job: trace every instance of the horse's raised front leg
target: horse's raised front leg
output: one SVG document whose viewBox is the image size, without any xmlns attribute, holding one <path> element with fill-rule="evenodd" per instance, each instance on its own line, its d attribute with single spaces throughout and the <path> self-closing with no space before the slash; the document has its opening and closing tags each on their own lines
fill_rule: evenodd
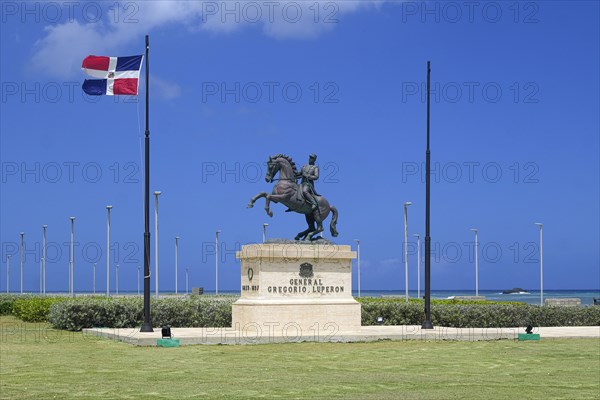
<svg viewBox="0 0 600 400">
<path fill-rule="evenodd" d="M 251 199 L 248 205 L 247 204 L 247 208 L 253 208 L 254 204 L 259 198 L 268 196 L 268 193 L 266 192 L 263 192 L 259 193 Z"/>
<path fill-rule="evenodd" d="M 270 209 L 270 202 L 273 201 L 274 203 L 278 203 L 284 201 L 288 196 L 285 194 L 271 194 L 266 196 L 266 204 L 265 209 L 267 213 L 272 218 L 273 214 Z"/>
<path fill-rule="evenodd" d="M 271 217 L 274 215 L 270 209 L 270 199 L 271 195 L 270 195 L 266 192 L 261 192 L 252 198 L 247 206 L 247 208 L 253 208 L 255 202 L 259 199 L 263 197 L 265 198 L 265 210 L 267 214 Z"/>
</svg>

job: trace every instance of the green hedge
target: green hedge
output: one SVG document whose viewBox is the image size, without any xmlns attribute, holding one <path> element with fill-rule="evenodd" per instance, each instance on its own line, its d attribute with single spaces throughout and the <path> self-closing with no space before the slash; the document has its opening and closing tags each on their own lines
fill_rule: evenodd
<svg viewBox="0 0 600 400">
<path fill-rule="evenodd" d="M 57 303 L 62 302 L 67 300 L 67 298 L 57 297 L 32 297 L 30 298 L 18 298 L 13 303 L 12 310 L 12 314 L 23 321 L 30 322 L 47 322 L 51 305 Z"/>
<path fill-rule="evenodd" d="M 10 294 L 0 294 L 0 315 L 12 315 L 13 311 L 14 302 L 19 299 L 33 298 L 34 297 L 30 295 Z"/>
<path fill-rule="evenodd" d="M 498 303 L 484 304 L 431 304 L 431 318 L 434 326 L 457 327 L 463 328 L 478 327 L 522 327 L 530 324 L 534 326 L 600 326 L 600 307 L 595 306 L 579 307 L 540 306 L 527 304 L 504 304 Z M 406 303 L 395 301 L 387 301 L 370 302 L 362 302 L 362 325 L 375 325 L 377 317 L 381 316 L 384 320 L 384 325 L 421 325 L 424 319 L 424 310 L 423 303 L 412 302 Z"/>
<path fill-rule="evenodd" d="M 53 304 L 50 309 L 48 320 L 55 328 L 78 331 L 84 328 L 101 327 L 127 328 L 140 326 L 143 321 L 143 303 L 141 298 L 119 298 L 97 299 L 83 298 L 68 300 Z M 226 327 L 231 326 L 231 306 L 237 298 L 207 298 L 195 296 L 186 299 L 170 298 L 151 300 L 151 318 L 154 326 L 189 327 Z"/>
<path fill-rule="evenodd" d="M 0 295 L 0 314 L 12 314 L 26 321 L 33 322 L 49 321 L 55 328 L 76 331 L 90 327 L 111 327 L 120 328 L 140 326 L 143 320 L 143 299 L 136 297 L 110 298 L 88 297 L 69 298 L 55 297 L 42 297 L 30 295 Z M 523 303 L 514 303 L 470 301 L 433 301 L 431 308 L 432 321 L 435 326 L 458 327 L 464 328 L 475 327 L 521 327 L 530 324 L 536 326 L 600 326 L 600 306 L 574 307 L 540 306 Z M 231 327 L 231 306 L 238 298 L 234 296 L 216 297 L 192 296 L 187 298 L 167 298 L 151 300 L 152 321 L 154 326 L 168 325 L 174 327 Z M 374 325 L 378 316 L 384 317 L 384 325 L 420 325 L 424 318 L 423 302 L 418 300 L 405 303 L 404 299 L 388 298 L 360 298 L 362 309 L 362 325 Z"/>
</svg>

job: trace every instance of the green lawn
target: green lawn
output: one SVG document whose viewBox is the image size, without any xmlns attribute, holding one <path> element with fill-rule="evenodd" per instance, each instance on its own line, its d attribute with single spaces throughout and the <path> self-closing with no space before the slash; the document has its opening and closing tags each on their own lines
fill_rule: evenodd
<svg viewBox="0 0 600 400">
<path fill-rule="evenodd" d="M 492 342 L 424 342 L 418 341 L 345 344 L 315 343 L 227 346 L 197 346 L 174 348 L 142 348 L 98 338 L 86 338 L 82 334 L 51 330 L 46 324 L 28 324 L 11 317 L 0 317 L 0 399 L 72 399 L 76 398 L 105 399 L 168 399 L 204 398 L 243 399 L 251 398 L 386 399 L 507 399 L 557 398 L 570 399 L 598 399 L 600 395 L 600 341 L 596 339 L 544 340 L 537 342 L 496 341 Z"/>
</svg>

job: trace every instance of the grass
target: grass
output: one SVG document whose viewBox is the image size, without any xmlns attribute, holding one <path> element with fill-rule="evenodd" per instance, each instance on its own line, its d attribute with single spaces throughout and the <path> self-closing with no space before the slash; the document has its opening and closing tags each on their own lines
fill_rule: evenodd
<svg viewBox="0 0 600 400">
<path fill-rule="evenodd" d="M 496 341 L 492 342 L 424 342 L 418 341 L 341 344 L 329 343 L 313 343 L 231 346 L 195 346 L 175 348 L 142 348 L 76 333 L 52 330 L 47 324 L 25 323 L 13 317 L 0 317 L 0 399 L 115 399 L 189 399 L 197 397 L 231 399 L 263 398 L 374 399 L 449 399 L 454 398 L 483 399 L 530 398 L 598 399 L 600 391 L 600 341 L 593 339 L 543 340 L 539 342 Z"/>
</svg>

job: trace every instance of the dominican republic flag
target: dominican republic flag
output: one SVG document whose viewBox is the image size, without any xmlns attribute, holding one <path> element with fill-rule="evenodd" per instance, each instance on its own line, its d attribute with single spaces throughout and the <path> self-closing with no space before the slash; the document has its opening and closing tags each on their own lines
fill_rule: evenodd
<svg viewBox="0 0 600 400">
<path fill-rule="evenodd" d="M 119 57 L 110 57 L 89 55 L 83 60 L 82 69 L 87 75 L 100 79 L 86 79 L 81 88 L 89 95 L 137 95 L 140 70 L 143 59 L 143 55 Z"/>
</svg>

